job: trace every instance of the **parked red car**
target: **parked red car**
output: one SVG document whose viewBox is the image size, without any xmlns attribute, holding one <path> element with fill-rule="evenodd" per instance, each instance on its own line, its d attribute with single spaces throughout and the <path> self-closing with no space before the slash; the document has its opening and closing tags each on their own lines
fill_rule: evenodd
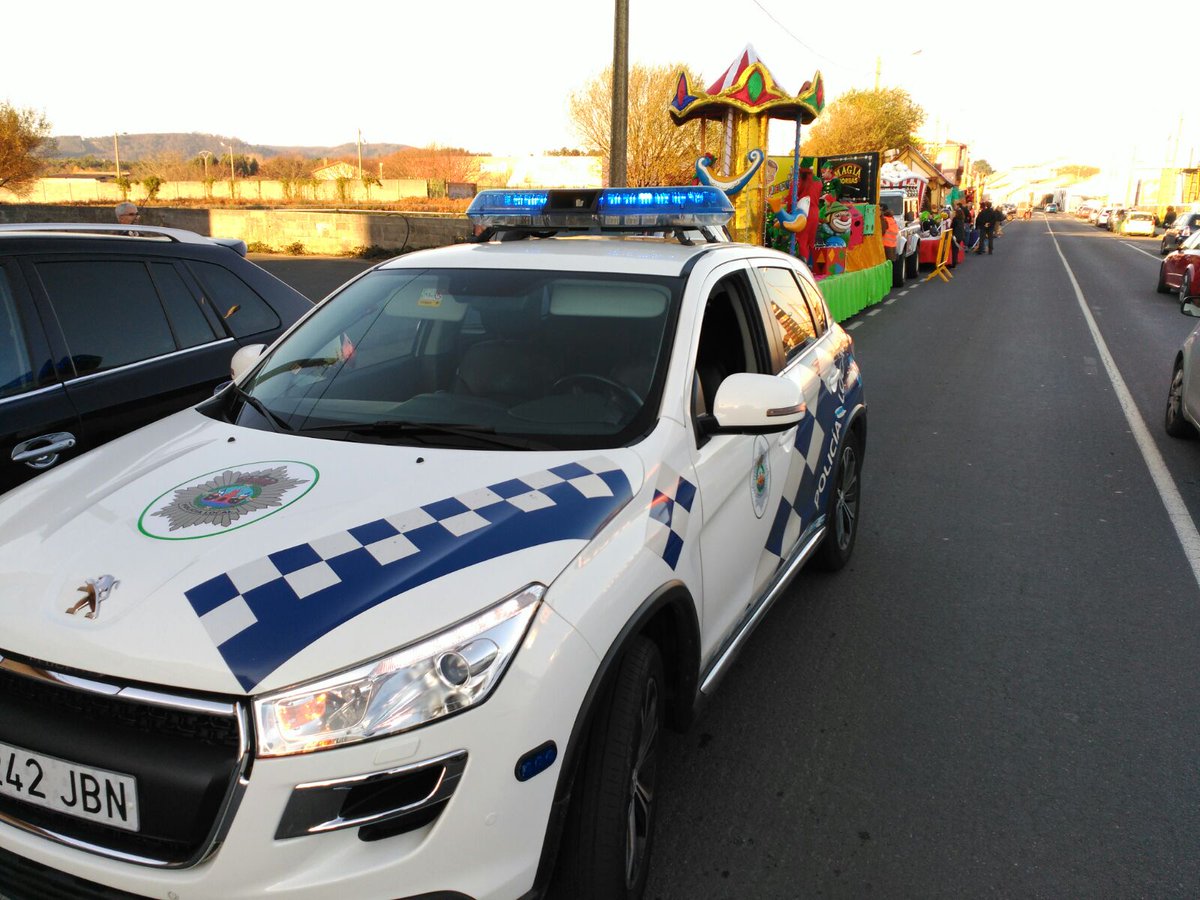
<svg viewBox="0 0 1200 900">
<path fill-rule="evenodd" d="M 1180 292 L 1181 298 L 1191 294 L 1200 293 L 1200 231 L 1195 231 L 1183 242 L 1180 247 L 1167 255 L 1160 265 L 1157 288 L 1160 293 Z"/>
</svg>

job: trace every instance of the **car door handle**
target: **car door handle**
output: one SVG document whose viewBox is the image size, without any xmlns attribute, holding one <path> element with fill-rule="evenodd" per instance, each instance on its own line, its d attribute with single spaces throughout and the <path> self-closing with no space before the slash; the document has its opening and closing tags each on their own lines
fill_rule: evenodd
<svg viewBox="0 0 1200 900">
<path fill-rule="evenodd" d="M 46 469 L 58 462 L 59 454 L 73 448 L 77 444 L 74 435 L 66 432 L 46 434 L 23 442 L 14 447 L 11 456 L 12 462 L 23 463 L 34 469 Z"/>
</svg>

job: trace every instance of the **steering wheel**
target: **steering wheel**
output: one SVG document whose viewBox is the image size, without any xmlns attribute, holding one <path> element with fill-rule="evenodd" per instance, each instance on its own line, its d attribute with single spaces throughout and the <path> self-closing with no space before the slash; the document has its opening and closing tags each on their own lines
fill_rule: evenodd
<svg viewBox="0 0 1200 900">
<path fill-rule="evenodd" d="M 583 385 L 592 383 L 601 385 L 605 390 L 606 395 L 611 396 L 619 405 L 625 407 L 630 412 L 636 412 L 643 404 L 643 399 L 632 388 L 606 376 L 592 373 L 574 373 L 562 377 L 555 381 L 552 387 L 552 392 L 560 392 L 562 388 L 579 383 Z"/>
</svg>

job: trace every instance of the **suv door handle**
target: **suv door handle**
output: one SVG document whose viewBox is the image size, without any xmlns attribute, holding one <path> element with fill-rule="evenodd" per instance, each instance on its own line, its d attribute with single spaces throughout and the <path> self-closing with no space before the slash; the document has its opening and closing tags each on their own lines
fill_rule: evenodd
<svg viewBox="0 0 1200 900">
<path fill-rule="evenodd" d="M 41 470 L 53 466 L 58 460 L 60 454 L 76 446 L 76 440 L 73 434 L 65 432 L 46 434 L 23 442 L 14 447 L 11 456 L 12 461 L 18 463 L 25 462 L 30 468 Z"/>
</svg>

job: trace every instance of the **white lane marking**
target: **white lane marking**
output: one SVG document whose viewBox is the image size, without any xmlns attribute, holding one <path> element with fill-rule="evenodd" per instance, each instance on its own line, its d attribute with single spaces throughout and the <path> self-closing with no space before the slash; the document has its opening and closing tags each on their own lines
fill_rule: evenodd
<svg viewBox="0 0 1200 900">
<path fill-rule="evenodd" d="M 906 290 L 901 291 L 898 293 L 898 297 L 903 297 L 909 292 L 907 288 Z"/>
<path fill-rule="evenodd" d="M 898 298 L 894 297 L 884 301 L 884 305 L 891 305 L 895 303 Z"/>
<path fill-rule="evenodd" d="M 1200 586 L 1200 534 L 1163 460 L 1102 336 L 1075 276 L 1051 230 L 1052 239 L 1072 285 L 1078 303 L 1130 428 L 1172 523 L 1198 586 Z"/>
<path fill-rule="evenodd" d="M 867 314 L 869 317 L 878 315 L 883 310 L 875 309 L 868 312 Z"/>
<path fill-rule="evenodd" d="M 1121 243 L 1152 259 L 1158 260 L 1159 256 L 1156 254 L 1152 254 L 1127 241 L 1121 241 Z"/>
<path fill-rule="evenodd" d="M 860 321 L 851 324 L 847 326 L 845 330 L 850 331 L 855 329 L 859 327 L 863 323 Z"/>
</svg>

